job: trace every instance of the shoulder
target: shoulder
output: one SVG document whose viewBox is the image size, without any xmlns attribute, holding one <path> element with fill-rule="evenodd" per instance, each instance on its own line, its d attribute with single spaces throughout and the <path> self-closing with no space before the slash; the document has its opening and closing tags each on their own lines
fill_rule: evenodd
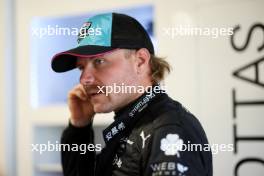
<svg viewBox="0 0 264 176">
<path fill-rule="evenodd" d="M 159 103 L 157 103 L 158 107 L 150 108 L 149 110 L 153 120 L 152 121 L 150 125 L 153 130 L 153 134 L 159 135 L 163 134 L 162 136 L 164 137 L 164 134 L 179 134 L 182 137 L 192 141 L 206 143 L 208 142 L 207 139 L 206 135 L 202 126 L 198 119 L 180 103 L 174 100 L 167 96 L 167 100 L 163 102 Z"/>
</svg>

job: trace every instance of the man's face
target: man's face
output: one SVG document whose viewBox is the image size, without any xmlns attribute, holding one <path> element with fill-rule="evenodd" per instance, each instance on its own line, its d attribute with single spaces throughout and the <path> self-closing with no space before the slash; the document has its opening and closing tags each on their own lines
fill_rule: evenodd
<svg viewBox="0 0 264 176">
<path fill-rule="evenodd" d="M 139 85 L 140 80 L 137 71 L 136 64 L 136 60 L 133 54 L 130 55 L 130 59 L 126 57 L 127 50 L 123 49 L 118 49 L 112 52 L 111 52 L 99 57 L 93 58 L 85 58 L 79 57 L 77 60 L 77 67 L 81 70 L 80 83 L 84 86 L 87 93 L 90 98 L 92 104 L 96 113 L 102 113 L 114 111 L 119 109 L 126 105 L 139 96 L 138 94 L 132 93 L 123 93 L 125 92 L 117 93 L 110 93 L 106 97 L 106 91 L 104 86 L 113 86 L 114 84 L 118 85 L 133 86 Z M 101 90 L 105 90 L 103 94 Z"/>
</svg>

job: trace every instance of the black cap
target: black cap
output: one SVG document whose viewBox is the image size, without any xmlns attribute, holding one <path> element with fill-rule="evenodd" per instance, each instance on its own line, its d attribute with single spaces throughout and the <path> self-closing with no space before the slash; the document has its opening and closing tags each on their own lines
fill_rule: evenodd
<svg viewBox="0 0 264 176">
<path fill-rule="evenodd" d="M 146 48 L 152 54 L 154 54 L 154 48 L 150 38 L 146 31 L 140 23 L 135 19 L 125 14 L 111 13 L 97 15 L 90 18 L 84 23 L 80 30 L 78 37 L 78 47 L 56 54 L 52 59 L 52 69 L 56 72 L 63 72 L 76 68 L 76 63 L 77 57 L 94 57 L 102 55 L 113 50 L 117 48 L 131 49 L 135 49 Z"/>
</svg>

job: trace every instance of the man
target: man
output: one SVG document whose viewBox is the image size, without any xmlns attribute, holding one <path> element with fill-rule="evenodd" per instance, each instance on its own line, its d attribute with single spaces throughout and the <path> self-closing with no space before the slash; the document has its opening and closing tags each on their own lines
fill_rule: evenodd
<svg viewBox="0 0 264 176">
<path fill-rule="evenodd" d="M 95 16 L 89 19 L 81 28 L 78 40 L 78 47 L 55 55 L 52 61 L 52 69 L 57 72 L 62 72 L 77 68 L 81 70 L 80 83 L 68 93 L 68 103 L 71 114 L 69 126 L 65 130 L 62 136 L 62 144 L 93 144 L 93 130 L 92 123 L 95 113 L 102 113 L 115 112 L 114 122 L 102 132 L 106 144 L 101 153 L 96 156 L 94 151 L 90 151 L 84 154 L 74 151 L 62 151 L 62 162 L 64 175 L 69 176 L 93 175 L 100 176 L 106 175 L 121 176 L 137 176 L 141 175 L 148 176 L 162 175 L 193 176 L 212 176 L 212 158 L 210 150 L 188 151 L 183 150 L 184 145 L 190 144 L 208 144 L 206 136 L 198 120 L 179 103 L 173 100 L 159 88 L 159 83 L 164 77 L 165 72 L 170 72 L 170 67 L 166 61 L 155 56 L 153 45 L 147 33 L 138 21 L 124 14 L 110 13 Z M 106 92 L 110 86 L 136 87 L 133 92 Z"/>
</svg>

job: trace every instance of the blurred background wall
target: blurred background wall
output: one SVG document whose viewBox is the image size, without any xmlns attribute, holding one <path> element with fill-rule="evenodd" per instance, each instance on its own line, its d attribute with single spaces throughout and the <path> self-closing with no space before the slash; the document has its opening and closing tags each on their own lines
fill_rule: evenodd
<svg viewBox="0 0 264 176">
<path fill-rule="evenodd" d="M 3 0 L 1 0 L 0 3 L 0 9 L 1 13 L 0 18 L 0 29 L 1 27 L 0 34 L 0 39 L 1 37 L 0 46 L 0 58 L 1 56 L 0 63 L 0 81 L 1 79 L 0 88 L 0 97 L 3 97 L 4 95 L 4 84 L 5 86 L 4 79 L 4 72 L 5 66 L 4 68 L 5 58 L 4 60 L 5 56 L 5 44 L 3 39 L 4 37 L 4 30 L 1 30 L 4 28 L 4 24 L 5 18 L 4 13 L 5 5 Z M 0 175 L 3 176 L 6 170 L 5 159 L 5 136 L 5 127 L 4 104 L 4 98 L 1 98 L 0 101 Z"/>
<path fill-rule="evenodd" d="M 176 0 L 136 0 L 130 1 L 114 0 L 102 1 L 63 0 L 53 1 L 23 0 L 9 1 L 0 0 L 0 41 L 0 76 L 1 80 L 0 89 L 0 120 L 0 175 L 17 176 L 46 176 L 61 175 L 61 169 L 59 163 L 59 153 L 48 153 L 40 154 L 31 151 L 31 144 L 53 142 L 59 139 L 61 131 L 67 125 L 68 113 L 66 104 L 62 103 L 34 108 L 31 103 L 32 95 L 32 89 L 31 84 L 35 81 L 48 81 L 50 80 L 32 80 L 32 41 L 32 20 L 38 18 L 60 18 L 119 9 L 132 8 L 148 5 L 154 7 L 153 16 L 154 36 L 157 44 L 156 53 L 161 56 L 165 56 L 173 67 L 173 71 L 164 82 L 170 96 L 184 104 L 186 108 L 196 115 L 203 125 L 211 144 L 233 144 L 235 151 L 214 153 L 214 176 L 233 176 L 237 175 L 244 176 L 261 176 L 264 172 L 263 162 L 264 158 L 264 132 L 263 127 L 264 121 L 263 117 L 264 111 L 264 91 L 263 87 L 264 77 L 263 51 L 261 47 L 264 42 L 264 14 L 263 10 L 264 4 L 263 0 L 188 0 L 184 1 Z M 235 32 L 233 41 L 229 35 L 215 37 L 211 35 L 207 36 L 168 35 L 167 30 L 181 26 L 226 28 L 239 26 Z M 98 135 L 103 128 L 112 121 L 112 114 L 105 114 L 97 116 L 96 121 Z M 62 75 L 64 79 L 68 76 Z M 239 74 L 234 75 L 239 70 Z"/>
</svg>

